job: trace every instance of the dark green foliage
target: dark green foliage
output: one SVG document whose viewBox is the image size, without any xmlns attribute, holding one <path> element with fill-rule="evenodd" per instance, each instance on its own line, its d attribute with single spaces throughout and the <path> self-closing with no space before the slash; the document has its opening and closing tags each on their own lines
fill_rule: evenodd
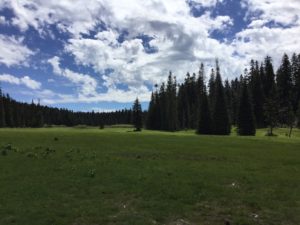
<svg viewBox="0 0 300 225">
<path fill-rule="evenodd" d="M 198 111 L 198 121 L 196 133 L 199 134 L 211 134 L 212 130 L 212 125 L 210 109 L 209 105 L 207 92 L 205 83 L 204 66 L 202 63 L 201 65 L 197 82 L 198 96 L 198 102 L 199 106 Z"/>
<path fill-rule="evenodd" d="M 250 76 L 250 83 L 249 83 L 253 106 L 254 114 L 256 123 L 256 127 L 260 128 L 264 127 L 265 123 L 263 113 L 263 105 L 265 100 L 264 98 L 264 94 L 262 82 L 263 75 L 260 74 L 259 66 L 257 60 L 255 63 L 252 59 L 251 61 Z"/>
<path fill-rule="evenodd" d="M 4 100 L 2 94 L 1 87 L 0 90 L 0 127 L 4 127 L 6 126 L 5 117 L 4 104 Z"/>
<path fill-rule="evenodd" d="M 157 130 L 176 131 L 178 128 L 178 115 L 182 115 L 178 112 L 177 89 L 177 85 L 176 78 L 172 76 L 171 71 L 168 77 L 167 86 L 164 82 L 160 87 L 159 92 L 152 93 L 151 100 L 149 104 L 149 108 L 147 118 L 146 127 L 149 129 Z"/>
<path fill-rule="evenodd" d="M 237 113 L 239 102 L 240 84 L 240 83 L 237 77 L 236 79 L 232 80 L 231 83 L 230 89 L 231 95 L 231 123 L 234 125 L 238 124 L 237 123 Z"/>
<path fill-rule="evenodd" d="M 211 118 L 210 109 L 208 101 L 208 97 L 206 91 L 205 91 L 202 96 L 200 100 L 200 105 L 198 122 L 197 133 L 200 134 L 211 134 L 212 132 L 212 122 Z"/>
<path fill-rule="evenodd" d="M 199 97 L 198 92 L 198 85 L 195 72 L 192 76 L 188 73 L 187 74 L 184 83 L 179 87 L 178 100 L 178 107 L 179 125 L 181 129 L 194 129 L 196 125 L 197 118 L 198 100 Z"/>
<path fill-rule="evenodd" d="M 265 66 L 264 71 L 264 73 L 262 73 L 263 79 L 263 85 L 265 97 L 268 98 L 275 85 L 275 76 L 272 61 L 271 57 L 267 56 L 265 59 L 264 66 Z"/>
<path fill-rule="evenodd" d="M 104 112 L 100 113 L 90 112 L 74 112 L 66 109 L 62 109 L 54 108 L 38 104 L 34 104 L 33 100 L 31 104 L 25 103 L 21 103 L 14 100 L 8 95 L 3 95 L 0 88 L 0 127 L 41 127 L 45 125 L 49 126 L 54 125 L 64 125 L 69 126 L 82 125 L 95 126 L 119 124 L 131 124 L 132 119 L 131 118 L 132 111 L 127 109 L 123 110 L 119 110 L 114 112 Z"/>
<path fill-rule="evenodd" d="M 300 127 L 300 101 L 299 99 L 298 105 L 297 109 L 298 107 L 296 114 L 296 124 L 299 129 Z"/>
<path fill-rule="evenodd" d="M 286 114 L 288 114 L 289 108 L 292 102 L 292 89 L 293 91 L 292 84 L 292 74 L 291 65 L 288 57 L 285 53 L 282 59 L 282 62 L 278 70 L 276 79 L 277 83 L 277 94 L 280 114 L 279 115 L 279 122 L 282 124 L 286 124 L 287 122 L 286 118 Z"/>
<path fill-rule="evenodd" d="M 253 111 L 253 107 L 251 99 L 249 95 L 248 86 L 247 88 L 247 84 L 244 80 L 240 95 L 239 108 L 238 112 L 237 125 L 237 130 L 239 135 L 255 135 L 256 132 L 254 115 Z"/>
<path fill-rule="evenodd" d="M 134 103 L 132 110 L 133 126 L 134 124 L 135 130 L 136 131 L 141 131 L 143 125 L 142 118 L 142 111 L 141 104 L 139 102 L 138 98 L 137 98 Z"/>
<path fill-rule="evenodd" d="M 216 80 L 215 73 L 214 69 L 211 69 L 211 72 L 209 81 L 208 85 L 209 91 L 209 103 L 211 107 L 211 111 L 213 111 L 213 108 L 212 107 L 214 106 L 215 98 L 215 82 Z"/>
<path fill-rule="evenodd" d="M 273 134 L 273 128 L 276 127 L 277 123 L 278 123 L 279 111 L 278 104 L 275 87 L 274 86 L 270 92 L 269 96 L 266 100 L 265 104 L 264 105 L 264 113 L 266 120 L 267 125 L 269 126 L 269 130 L 268 134 L 272 136 Z"/>
<path fill-rule="evenodd" d="M 146 124 L 146 128 L 151 130 L 155 129 L 155 119 L 156 121 L 155 113 L 156 101 L 154 93 L 152 91 L 151 97 L 151 101 L 150 99 L 149 106 L 147 116 Z"/>
<path fill-rule="evenodd" d="M 177 105 L 177 98 L 176 100 L 177 94 L 177 84 L 175 76 L 174 79 L 171 72 L 169 73 L 168 80 L 166 90 L 167 103 L 166 112 L 167 122 L 166 126 L 166 130 L 173 131 L 177 130 L 178 125 L 177 118 L 178 120 Z"/>
<path fill-rule="evenodd" d="M 231 121 L 233 121 L 232 114 L 233 114 L 232 103 L 233 98 L 231 89 L 230 84 L 228 79 L 226 79 L 225 82 L 224 90 L 225 96 L 225 100 L 227 104 L 227 108 L 229 119 L 230 124 L 234 123 Z"/>
<path fill-rule="evenodd" d="M 231 127 L 229 122 L 228 109 L 226 103 L 225 95 L 219 68 L 218 61 L 216 63 L 216 75 L 214 96 L 212 117 L 213 123 L 213 134 L 220 135 L 226 135 L 230 134 L 231 130 Z"/>
<path fill-rule="evenodd" d="M 296 124 L 296 116 L 292 105 L 290 104 L 291 105 L 287 106 L 287 111 L 285 115 L 285 118 L 286 124 L 289 128 L 288 136 L 291 137 L 293 128 Z"/>
<path fill-rule="evenodd" d="M 292 63 L 291 67 L 292 73 L 292 81 L 293 85 L 292 96 L 292 101 L 293 107 L 295 112 L 297 112 L 298 107 L 298 103 L 300 100 L 300 53 L 298 56 L 294 53 L 292 57 Z"/>
<path fill-rule="evenodd" d="M 250 63 L 250 70 L 245 69 L 245 73 L 238 78 L 230 81 L 226 80 L 223 85 L 218 62 L 216 68 L 211 69 L 210 77 L 206 85 L 204 73 L 204 65 L 201 64 L 198 75 L 187 73 L 183 82 L 177 86 L 176 78 L 170 73 L 166 82 L 159 86 L 155 84 L 155 89 L 152 93 L 150 102 L 148 112 L 141 112 L 142 118 L 148 118 L 141 124 L 145 124 L 147 129 L 157 130 L 176 131 L 182 129 L 200 129 L 202 133 L 223 134 L 230 134 L 231 123 L 237 126 L 242 86 L 246 81 L 249 92 L 248 98 L 252 101 L 254 114 L 254 119 L 256 127 L 262 127 L 269 126 L 272 128 L 277 125 L 291 127 L 292 115 L 299 121 L 297 117 L 299 109 L 298 104 L 300 100 L 300 55 L 293 54 L 291 64 L 286 53 L 278 70 L 275 83 L 275 76 L 271 57 L 267 56 L 262 64 L 252 60 Z M 88 112 L 75 112 L 65 109 L 52 108 L 31 102 L 31 104 L 17 102 L 8 95 L 3 95 L 0 89 L 0 127 L 51 127 L 55 125 L 75 126 L 79 125 L 88 126 L 96 126 L 101 128 L 105 125 L 124 124 L 129 124 L 133 122 L 132 114 L 132 110 L 122 110 L 108 113 Z"/>
</svg>

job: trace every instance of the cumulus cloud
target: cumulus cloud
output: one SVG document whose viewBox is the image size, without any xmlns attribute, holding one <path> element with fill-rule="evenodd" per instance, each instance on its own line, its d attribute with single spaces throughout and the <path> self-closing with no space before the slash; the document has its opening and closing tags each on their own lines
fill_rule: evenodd
<svg viewBox="0 0 300 225">
<path fill-rule="evenodd" d="M 196 3 L 203 7 L 211 7 L 215 6 L 218 2 L 223 2 L 223 0 L 188 0 L 188 2 L 193 3 L 191 4 Z"/>
<path fill-rule="evenodd" d="M 7 7 L 13 10 L 15 16 L 11 23 L 18 27 L 23 31 L 27 30 L 30 26 L 42 33 L 44 32 L 45 25 L 53 24 L 57 24 L 60 29 L 68 31 L 72 34 L 77 35 L 81 33 L 86 33 L 94 27 L 97 23 L 96 19 L 98 15 L 101 10 L 102 5 L 100 1 L 89 1 L 88 5 L 87 2 L 82 0 L 72 1 L 64 0 L 60 1 L 54 0 L 20 0 L 16 1 L 6 0 L 2 0 L 0 6 L 1 7 Z"/>
<path fill-rule="evenodd" d="M 0 25 L 9 25 L 9 23 L 4 16 L 0 16 Z"/>
<path fill-rule="evenodd" d="M 74 84 L 78 85 L 79 91 L 79 93 L 85 96 L 91 96 L 96 94 L 97 82 L 94 78 L 86 74 L 83 74 L 72 71 L 68 69 L 61 68 L 60 65 L 60 61 L 59 57 L 55 56 L 54 57 L 48 60 L 48 61 L 51 65 L 55 74 L 59 75 L 64 77 Z"/>
<path fill-rule="evenodd" d="M 275 23 L 279 23 L 285 25 L 292 25 L 296 23 L 299 25 L 300 7 L 300 1 L 296 0 L 271 0 L 273 1 L 267 0 L 243 0 L 242 2 L 245 8 L 246 7 L 248 11 L 248 16 L 254 20 L 258 19 L 259 20 L 261 19 L 265 21 L 274 21 Z"/>
<path fill-rule="evenodd" d="M 3 64 L 7 66 L 20 65 L 20 64 L 27 65 L 28 65 L 28 61 L 30 57 L 34 54 L 34 52 L 28 48 L 22 43 L 23 39 L 21 38 L 16 38 L 12 36 L 10 37 L 0 34 L 0 53 L 1 51 L 0 58 L 0 64 Z"/>
<path fill-rule="evenodd" d="M 229 40 L 222 41 L 213 37 L 214 32 L 225 33 L 235 25 L 233 19 L 228 15 L 213 16 L 212 9 L 220 3 L 227 3 L 222 0 L 166 0 L 162 1 L 154 0 L 145 1 L 135 0 L 122 1 L 116 0 L 95 0 L 88 3 L 84 0 L 69 1 L 65 0 L 58 1 L 54 0 L 45 1 L 41 0 L 22 0 L 16 1 L 4 0 L 0 2 L 0 7 L 8 7 L 12 9 L 15 15 L 9 22 L 24 31 L 31 27 L 37 30 L 40 34 L 45 35 L 50 24 L 56 26 L 60 32 L 67 33 L 70 38 L 65 40 L 64 53 L 73 56 L 76 64 L 82 66 L 93 69 L 99 77 L 95 77 L 77 72 L 61 66 L 59 57 L 55 56 L 48 61 L 51 65 L 54 73 L 64 77 L 77 87 L 78 93 L 73 95 L 51 95 L 44 100 L 49 103 L 112 101 L 126 102 L 131 101 L 138 96 L 144 101 L 149 100 L 150 96 L 149 86 L 164 81 L 170 69 L 181 82 L 187 71 L 196 72 L 203 61 L 209 68 L 217 56 L 221 65 L 221 73 L 227 78 L 232 78 L 240 74 L 251 58 L 261 60 L 268 54 L 274 57 L 274 63 L 278 62 L 283 52 L 300 51 L 300 46 L 298 41 L 300 23 L 299 21 L 300 1 L 296 0 L 242 0 L 241 4 L 248 10 L 244 20 L 249 23 Z M 34 53 L 22 44 L 22 40 L 14 37 L 6 37 L 2 35 L 0 39 L 0 49 L 4 49 L 4 54 L 0 56 L 0 62 L 7 65 L 26 64 L 26 59 Z M 194 17 L 191 11 L 191 6 L 205 11 L 200 16 Z M 98 90 L 98 86 L 104 86 L 106 92 L 101 94 Z M 97 82 L 101 78 L 105 83 Z"/>
<path fill-rule="evenodd" d="M 8 74 L 1 74 L 0 77 L 0 81 L 2 82 L 6 82 L 11 84 L 20 85 L 24 85 L 29 88 L 35 90 L 40 89 L 41 87 L 41 83 L 32 79 L 28 76 L 25 76 L 21 78 L 19 78 L 15 76 Z"/>
<path fill-rule="evenodd" d="M 42 98 L 42 103 L 47 104 L 51 104 L 72 103 L 87 103 L 104 102 L 102 101 L 109 102 L 114 102 L 125 103 L 132 102 L 138 97 L 140 101 L 149 101 L 149 97 L 150 93 L 148 89 L 144 88 L 134 88 L 130 90 L 123 90 L 114 88 L 110 88 L 107 92 L 99 93 L 93 96 L 75 95 L 61 95 L 56 97 L 56 96 L 43 99 Z"/>
<path fill-rule="evenodd" d="M 268 54 L 272 56 L 275 63 L 275 67 L 277 67 L 284 52 L 290 54 L 300 51 L 300 44 L 298 40 L 298 37 L 300 33 L 300 1 L 296 0 L 284 0 L 286 1 L 276 0 L 271 1 L 267 0 L 243 0 L 242 3 L 247 10 L 247 14 L 246 16 L 250 21 L 247 28 L 239 32 L 235 35 L 236 37 L 232 44 L 236 51 L 248 60 L 251 58 L 260 60 Z"/>
<path fill-rule="evenodd" d="M 220 57 L 223 59 L 230 58 L 233 51 L 231 48 L 209 37 L 210 33 L 215 30 L 223 30 L 231 26 L 233 22 L 229 16 L 217 16 L 214 19 L 208 11 L 198 18 L 193 17 L 190 12 L 190 8 L 185 1 L 177 0 L 170 0 L 161 2 L 153 1 L 142 2 L 135 0 L 131 0 L 132 3 L 116 1 L 107 1 L 103 0 L 103 6 L 106 12 L 101 18 L 109 27 L 108 30 L 100 32 L 92 38 L 71 38 L 65 49 L 74 56 L 77 63 L 81 65 L 93 67 L 96 72 L 103 73 L 107 69 L 112 69 L 113 72 L 104 75 L 103 78 L 107 87 L 114 87 L 118 84 L 124 83 L 130 87 L 142 87 L 146 81 L 152 84 L 163 81 L 170 70 L 173 70 L 178 78 L 182 80 L 189 68 L 196 72 L 201 61 L 206 61 Z M 156 50 L 150 55 L 144 45 L 140 34 L 151 38 L 148 44 L 150 48 Z M 127 34 L 124 42 L 120 43 L 116 40 L 122 35 L 122 30 L 125 30 Z M 217 52 L 217 50 L 224 49 L 226 53 Z M 204 49 L 211 55 L 202 54 Z M 230 68 L 236 68 L 234 65 Z"/>
<path fill-rule="evenodd" d="M 56 56 L 48 60 L 48 62 L 52 67 L 54 73 L 64 77 L 74 84 L 78 85 L 78 92 L 71 95 L 56 94 L 54 95 L 47 91 L 48 96 L 42 100 L 43 103 L 48 104 L 84 102 L 87 103 L 92 102 L 107 101 L 111 101 L 122 102 L 124 103 L 133 101 L 138 95 L 141 101 L 148 101 L 149 99 L 150 92 L 147 87 L 143 86 L 139 87 L 130 87 L 129 90 L 123 90 L 119 89 L 115 86 L 111 86 L 106 92 L 98 92 L 97 87 L 98 83 L 96 79 L 90 76 L 91 75 L 77 73 L 68 69 L 61 68 L 59 57 Z"/>
</svg>

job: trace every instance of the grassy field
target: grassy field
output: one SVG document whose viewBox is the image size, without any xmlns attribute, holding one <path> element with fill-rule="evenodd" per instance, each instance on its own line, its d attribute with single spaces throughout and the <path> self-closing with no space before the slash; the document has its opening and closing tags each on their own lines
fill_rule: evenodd
<svg viewBox="0 0 300 225">
<path fill-rule="evenodd" d="M 176 225 L 199 224 L 224 224 L 247 225 L 254 224 L 279 225 L 300 224 L 300 131 L 296 130 L 292 138 L 285 137 L 286 130 L 276 130 L 278 137 L 264 137 L 265 130 L 259 131 L 257 137 L 238 137 L 234 135 L 228 137 L 216 136 L 197 136 L 191 131 L 173 133 L 146 131 L 139 133 L 131 132 L 129 128 L 90 129 L 80 128 L 43 128 L 41 129 L 0 129 L 0 224 L 41 225 L 85 225 L 118 224 L 138 225 L 157 224 Z"/>
</svg>

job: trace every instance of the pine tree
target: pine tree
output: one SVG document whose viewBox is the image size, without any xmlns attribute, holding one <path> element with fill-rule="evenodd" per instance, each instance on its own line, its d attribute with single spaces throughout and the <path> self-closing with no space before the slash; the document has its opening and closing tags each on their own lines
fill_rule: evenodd
<svg viewBox="0 0 300 225">
<path fill-rule="evenodd" d="M 289 129 L 288 136 L 289 137 L 291 137 L 293 128 L 295 124 L 296 120 L 296 116 L 292 105 L 291 104 L 287 106 L 287 111 L 285 116 L 286 124 L 287 124 Z"/>
<path fill-rule="evenodd" d="M 274 90 L 275 82 L 275 76 L 272 62 L 272 58 L 268 56 L 265 59 L 265 70 L 263 74 L 264 75 L 263 80 L 263 85 L 265 97 L 268 98 L 270 95 L 272 90 Z"/>
<path fill-rule="evenodd" d="M 156 104 L 155 100 L 155 96 L 153 92 L 152 91 L 151 98 L 151 99 L 149 103 L 149 106 L 147 115 L 146 128 L 152 130 L 150 129 L 154 129 L 155 119 L 155 104 Z"/>
<path fill-rule="evenodd" d="M 211 134 L 212 132 L 212 122 L 211 118 L 210 109 L 208 101 L 208 97 L 206 91 L 207 90 L 204 90 L 200 100 L 199 112 L 197 132 L 199 134 Z"/>
<path fill-rule="evenodd" d="M 186 99 L 185 93 L 185 89 L 184 84 L 181 84 L 179 87 L 178 94 L 178 98 L 177 96 L 178 102 L 177 106 L 178 108 L 178 123 L 179 129 L 185 129 L 187 127 L 186 116 L 186 106 L 185 108 L 186 103 L 185 99 Z"/>
<path fill-rule="evenodd" d="M 233 120 L 232 115 L 232 110 L 233 112 L 232 105 L 232 92 L 230 84 L 228 79 L 226 79 L 225 82 L 224 92 L 225 94 L 225 99 L 227 104 L 227 108 L 229 120 L 229 122 L 231 125 Z"/>
<path fill-rule="evenodd" d="M 264 127 L 263 104 L 264 104 L 264 93 L 263 88 L 262 81 L 258 64 L 257 60 L 255 63 L 252 59 L 251 61 L 250 78 L 250 85 L 254 114 L 256 123 L 256 127 L 260 128 Z"/>
<path fill-rule="evenodd" d="M 13 112 L 13 104 L 12 100 L 8 94 L 7 94 L 4 99 L 4 107 L 5 113 L 4 111 L 5 117 L 5 122 L 6 126 L 11 127 L 15 127 Z"/>
<path fill-rule="evenodd" d="M 238 134 L 241 135 L 255 135 L 256 132 L 255 127 L 255 122 L 254 118 L 253 107 L 246 82 L 244 80 L 240 96 L 239 107 L 237 121 Z"/>
<path fill-rule="evenodd" d="M 285 53 L 282 59 L 282 62 L 278 70 L 276 79 L 277 81 L 277 89 L 279 109 L 280 114 L 279 121 L 282 124 L 287 124 L 286 115 L 289 111 L 288 107 L 292 104 L 291 100 L 292 88 L 292 73 L 291 66 L 288 55 L 286 54 Z"/>
<path fill-rule="evenodd" d="M 174 79 L 171 72 L 169 73 L 168 80 L 166 90 L 167 106 L 166 111 L 167 109 L 167 123 L 166 130 L 170 131 L 174 131 L 177 130 L 177 121 L 178 117 L 177 110 L 177 98 L 176 100 L 177 94 L 177 85 L 175 76 Z"/>
<path fill-rule="evenodd" d="M 296 114 L 296 124 L 299 129 L 300 127 L 300 102 L 299 100 Z"/>
<path fill-rule="evenodd" d="M 208 83 L 209 93 L 209 102 L 212 107 L 214 105 L 215 97 L 215 91 L 216 87 L 215 89 L 216 83 L 215 85 L 216 81 L 215 73 L 214 69 L 211 69 L 211 71 L 210 78 Z"/>
<path fill-rule="evenodd" d="M 291 64 L 292 72 L 292 81 L 293 85 L 292 96 L 292 100 L 294 111 L 296 112 L 298 107 L 298 103 L 300 100 L 300 53 L 298 56 L 294 53 L 292 57 L 292 66 Z"/>
<path fill-rule="evenodd" d="M 0 127 L 4 127 L 6 126 L 5 121 L 5 116 L 4 103 L 2 93 L 2 91 L 0 87 Z"/>
<path fill-rule="evenodd" d="M 133 124 L 135 128 L 135 131 L 141 131 L 142 127 L 142 114 L 141 103 L 140 105 L 139 101 L 137 97 L 136 99 L 133 106 L 132 111 Z"/>
<path fill-rule="evenodd" d="M 236 125 L 237 123 L 237 112 L 239 101 L 239 95 L 240 83 L 238 79 L 239 78 L 235 78 L 232 82 L 231 80 L 231 89 L 232 101 L 231 99 L 232 105 L 232 111 L 231 120 L 232 124 Z"/>
<path fill-rule="evenodd" d="M 220 135 L 226 135 L 230 134 L 231 130 L 231 126 L 230 126 L 227 108 L 224 91 L 224 87 L 223 86 L 219 68 L 218 61 L 216 61 L 216 79 L 215 81 L 214 104 L 212 116 L 213 122 L 213 134 Z"/>
<path fill-rule="evenodd" d="M 165 83 L 163 82 L 160 88 L 159 95 L 159 103 L 160 121 L 160 130 L 167 130 L 168 123 L 167 120 L 168 115 L 167 97 L 165 85 Z"/>
<path fill-rule="evenodd" d="M 275 87 L 273 87 L 269 94 L 269 96 L 266 100 L 265 104 L 264 105 L 264 113 L 266 120 L 266 122 L 269 127 L 268 136 L 273 136 L 273 128 L 277 125 L 278 121 L 278 114 L 279 112 L 277 99 Z"/>
</svg>

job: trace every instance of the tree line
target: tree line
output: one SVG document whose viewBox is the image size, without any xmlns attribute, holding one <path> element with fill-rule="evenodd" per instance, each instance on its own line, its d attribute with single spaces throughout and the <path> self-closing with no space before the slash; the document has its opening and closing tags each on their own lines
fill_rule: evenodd
<svg viewBox="0 0 300 225">
<path fill-rule="evenodd" d="M 51 107 L 45 106 L 32 102 L 31 104 L 18 102 L 13 99 L 7 94 L 3 94 L 0 87 L 0 127 L 41 127 L 45 125 L 57 125 L 74 126 L 79 125 L 98 126 L 103 127 L 104 125 L 125 124 L 132 124 L 132 109 L 127 109 L 111 112 L 75 112 L 70 110 Z"/>
<path fill-rule="evenodd" d="M 112 112 L 79 112 L 40 105 L 33 102 L 31 104 L 18 102 L 13 99 L 7 94 L 3 94 L 0 87 L 0 127 L 41 127 L 45 125 L 58 125 L 73 126 L 77 125 L 100 126 L 118 124 L 134 124 L 137 131 L 141 130 L 144 125 L 147 129 L 173 131 L 187 129 L 194 129 L 200 134 L 229 135 L 232 126 L 236 126 L 239 135 L 254 135 L 257 128 L 269 127 L 270 136 L 275 126 L 290 127 L 289 136 L 294 125 L 300 126 L 300 54 L 293 54 L 291 59 L 284 53 L 280 66 L 275 74 L 271 57 L 267 56 L 262 63 L 251 59 L 249 70 L 245 69 L 244 73 L 235 79 L 222 81 L 219 63 L 216 59 L 216 67 L 211 69 L 208 81 L 205 72 L 203 63 L 197 73 L 187 74 L 183 83 L 179 85 L 170 71 L 166 84 L 155 85 L 155 89 L 152 93 L 149 105 L 148 112 L 143 112 L 140 104 L 137 98 L 132 108 Z"/>
<path fill-rule="evenodd" d="M 293 53 L 291 60 L 287 54 L 283 55 L 281 63 L 275 74 L 273 66 L 272 58 L 268 56 L 261 62 L 251 60 L 249 70 L 245 69 L 244 74 L 230 81 L 228 79 L 223 82 L 221 76 L 219 63 L 217 59 L 215 68 L 211 69 L 208 81 L 205 75 L 204 65 L 201 64 L 198 74 L 187 74 L 183 83 L 178 86 L 175 75 L 174 77 L 170 71 L 167 82 L 160 85 L 155 85 L 155 90 L 151 96 L 146 123 L 146 129 L 173 131 L 187 129 L 194 129 L 200 134 L 205 134 L 226 135 L 230 134 L 232 126 L 236 126 L 238 134 L 243 135 L 254 135 L 257 128 L 269 127 L 269 134 L 272 135 L 274 126 L 290 127 L 289 136 L 295 125 L 300 125 L 300 54 Z"/>
</svg>

